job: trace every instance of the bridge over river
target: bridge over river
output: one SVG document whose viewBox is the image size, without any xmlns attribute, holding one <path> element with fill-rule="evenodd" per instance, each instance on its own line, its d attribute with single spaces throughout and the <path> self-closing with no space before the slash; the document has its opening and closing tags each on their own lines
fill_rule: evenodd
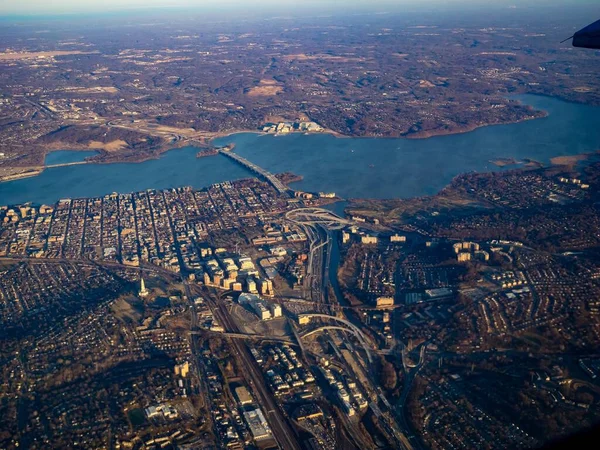
<svg viewBox="0 0 600 450">
<path fill-rule="evenodd" d="M 276 176 L 239 155 L 228 150 L 224 149 L 219 149 L 218 152 L 223 155 L 233 160 L 239 164 L 243 166 L 264 179 L 269 183 L 281 194 L 287 194 L 290 190 L 287 186 L 280 181 Z"/>
</svg>

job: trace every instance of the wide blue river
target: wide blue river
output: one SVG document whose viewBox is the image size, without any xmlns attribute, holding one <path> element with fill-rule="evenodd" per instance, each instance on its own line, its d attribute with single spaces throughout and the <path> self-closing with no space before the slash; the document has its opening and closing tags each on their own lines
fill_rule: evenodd
<svg viewBox="0 0 600 450">
<path fill-rule="evenodd" d="M 235 143 L 237 153 L 272 172 L 292 171 L 305 179 L 292 185 L 294 189 L 313 191 L 333 191 L 345 198 L 404 198 L 435 193 L 446 185 L 455 175 L 469 171 L 502 170 L 488 161 L 499 158 L 532 159 L 545 163 L 555 156 L 580 154 L 600 150 L 600 108 L 565 102 L 552 98 L 527 95 L 518 98 L 525 103 L 548 112 L 549 117 L 515 124 L 484 127 L 468 133 L 436 137 L 418 140 L 366 138 L 337 138 L 328 134 L 276 136 L 244 133 L 215 140 L 216 145 Z M 139 163 L 90 164 L 46 169 L 40 176 L 0 183 L 0 205 L 28 202 L 52 203 L 61 198 L 98 196 L 113 192 L 125 193 L 153 188 L 157 189 L 184 186 L 204 187 L 214 183 L 248 177 L 250 173 L 221 155 L 196 159 L 196 148 L 188 147 L 167 152 L 158 159 Z M 68 162 L 88 156 L 85 152 L 55 152 L 48 155 L 47 164 Z"/>
</svg>

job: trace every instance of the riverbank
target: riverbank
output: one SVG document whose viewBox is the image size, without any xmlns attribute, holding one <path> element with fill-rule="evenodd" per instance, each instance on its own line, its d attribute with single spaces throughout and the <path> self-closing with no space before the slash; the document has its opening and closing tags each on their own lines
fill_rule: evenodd
<svg viewBox="0 0 600 450">
<path fill-rule="evenodd" d="M 108 150 L 95 146 L 91 147 L 86 144 L 70 144 L 52 143 L 44 147 L 45 151 L 42 157 L 46 158 L 50 153 L 62 151 L 83 152 L 95 151 L 99 153 L 77 164 L 96 164 L 100 165 L 126 163 L 137 164 L 159 159 L 167 152 L 187 147 L 193 147 L 199 150 L 197 153 L 197 157 L 212 156 L 217 152 L 211 152 L 215 140 L 230 137 L 239 134 L 252 134 L 268 136 L 283 136 L 304 133 L 298 132 L 283 134 L 271 134 L 255 130 L 235 130 L 222 133 L 216 132 L 199 132 L 203 135 L 192 139 L 182 139 L 175 142 L 164 143 L 154 148 L 150 151 L 144 151 L 137 154 L 123 153 L 113 150 Z M 0 167 L 0 183 L 31 177 L 43 173 L 45 169 L 55 167 L 55 165 L 23 166 L 8 164 Z M 317 134 L 331 134 L 337 137 L 343 136 L 327 129 Z M 234 149 L 235 145 L 228 144 Z"/>
<path fill-rule="evenodd" d="M 435 194 L 460 173 L 500 171 L 511 167 L 498 167 L 490 162 L 509 158 L 529 166 L 550 165 L 552 158 L 594 152 L 600 148 L 600 109 L 593 107 L 563 102 L 552 98 L 526 96 L 521 101 L 549 113 L 547 118 L 502 126 L 482 127 L 470 133 L 422 139 L 363 138 L 339 139 L 334 134 L 320 133 L 306 135 L 299 133 L 278 137 L 257 132 L 236 134 L 234 129 L 218 140 L 219 133 L 211 133 L 214 139 L 203 144 L 221 147 L 235 143 L 235 153 L 272 173 L 292 172 L 304 178 L 291 184 L 294 189 L 305 192 L 335 192 L 340 198 L 407 198 Z M 114 192 L 129 192 L 190 186 L 198 188 L 251 176 L 249 171 L 226 158 L 196 158 L 198 147 L 189 146 L 170 152 L 157 153 L 140 163 L 102 163 L 91 157 L 85 164 L 45 169 L 36 176 L 0 183 L 0 198 L 4 204 L 32 201 L 47 203 L 62 198 L 94 197 Z M 31 164 L 18 169 L 23 175 L 8 172 L 0 167 L 0 174 L 17 177 L 35 174 L 43 167 Z M 553 161 L 564 163 L 564 158 Z"/>
<path fill-rule="evenodd" d="M 548 117 L 548 112 L 544 111 L 534 111 L 539 113 L 539 115 L 534 116 L 512 121 L 501 122 L 497 123 L 479 124 L 468 125 L 456 128 L 448 131 L 444 130 L 436 130 L 419 132 L 411 134 L 400 136 L 400 138 L 411 139 L 427 139 L 435 137 L 456 135 L 459 134 L 469 133 L 481 128 L 506 125 L 516 124 Z"/>
<path fill-rule="evenodd" d="M 267 133 L 255 129 L 251 130 L 238 129 L 219 132 L 200 131 L 189 137 L 180 136 L 178 140 L 165 140 L 163 135 L 154 136 L 162 141 L 158 145 L 147 147 L 141 147 L 139 151 L 129 146 L 123 141 L 117 146 L 110 142 L 104 145 L 100 142 L 96 141 L 81 143 L 55 141 L 47 143 L 40 144 L 38 150 L 41 158 L 45 158 L 51 152 L 64 150 L 73 151 L 97 151 L 98 155 L 89 158 L 87 162 L 97 164 L 128 163 L 141 163 L 152 160 L 158 159 L 166 152 L 189 146 L 193 146 L 201 150 L 213 147 L 215 141 L 241 134 L 254 134 L 264 136 L 291 136 L 301 134 L 316 135 L 321 134 L 330 135 L 340 139 L 394 139 L 421 140 L 444 136 L 450 136 L 472 132 L 480 128 L 503 125 L 508 125 L 546 117 L 548 113 L 542 110 L 531 109 L 537 115 L 519 120 L 505 122 L 468 125 L 450 130 L 439 130 L 420 131 L 409 134 L 385 137 L 368 135 L 364 136 L 348 135 L 326 128 L 318 132 L 294 131 L 287 133 Z M 28 164 L 23 166 L 7 164 L 0 167 L 0 182 L 9 181 L 23 177 L 35 176 L 35 174 L 28 174 L 32 167 L 38 168 L 42 172 L 45 168 L 41 160 L 39 165 Z"/>
<path fill-rule="evenodd" d="M 27 178 L 34 177 L 42 173 L 43 168 L 38 168 L 34 169 L 28 168 L 24 171 L 20 171 L 16 173 L 3 174 L 0 171 L 0 182 L 7 182 Z"/>
</svg>

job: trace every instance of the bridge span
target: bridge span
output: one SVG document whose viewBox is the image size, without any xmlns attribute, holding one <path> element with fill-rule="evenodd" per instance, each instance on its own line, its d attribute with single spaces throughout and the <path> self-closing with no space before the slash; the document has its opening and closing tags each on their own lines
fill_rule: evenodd
<svg viewBox="0 0 600 450">
<path fill-rule="evenodd" d="M 239 155 L 228 150 L 223 149 L 219 149 L 218 152 L 223 155 L 229 158 L 248 169 L 254 173 L 258 175 L 264 179 L 269 183 L 281 194 L 286 194 L 290 189 L 279 180 L 276 176 Z"/>
<path fill-rule="evenodd" d="M 212 334 L 232 338 L 248 340 L 265 341 L 275 342 L 282 343 L 290 345 L 299 345 L 290 338 L 284 337 L 256 334 L 250 334 L 230 332 L 226 332 L 203 330 L 194 330 L 189 332 L 192 335 L 201 335 Z"/>
<path fill-rule="evenodd" d="M 288 211 L 285 216 L 289 220 L 300 225 L 309 225 L 311 226 L 320 225 L 330 230 L 338 230 L 348 225 L 351 225 L 355 222 L 340 217 L 331 211 L 323 208 L 311 207 L 309 208 L 300 208 Z"/>
<path fill-rule="evenodd" d="M 78 165 L 89 164 L 89 161 L 82 160 L 84 161 L 78 161 L 62 163 L 53 164 L 49 165 L 45 165 L 43 168 L 45 169 L 63 167 Z"/>
<path fill-rule="evenodd" d="M 323 332 L 329 330 L 334 330 L 341 331 L 353 334 L 354 335 L 360 340 L 360 338 L 354 330 L 345 327 L 339 326 L 331 325 L 329 326 L 323 326 L 301 334 L 300 337 L 304 339 L 312 335 Z"/>
<path fill-rule="evenodd" d="M 306 314 L 301 314 L 297 317 L 317 318 L 335 321 L 344 324 L 349 328 L 345 330 L 351 332 L 358 338 L 358 339 L 365 351 L 368 359 L 371 364 L 373 361 L 372 354 L 366 337 L 362 331 L 358 327 L 347 320 L 334 316 L 325 314 L 309 313 L 304 313 Z"/>
</svg>

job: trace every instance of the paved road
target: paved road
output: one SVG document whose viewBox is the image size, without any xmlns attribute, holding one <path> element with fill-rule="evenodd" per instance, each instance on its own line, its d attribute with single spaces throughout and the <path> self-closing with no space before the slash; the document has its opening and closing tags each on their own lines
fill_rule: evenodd
<svg viewBox="0 0 600 450">
<path fill-rule="evenodd" d="M 297 439 L 296 436 L 284 417 L 267 386 L 261 370 L 250 353 L 245 343 L 236 339 L 232 339 L 231 343 L 235 354 L 240 358 L 245 370 L 244 375 L 258 395 L 259 402 L 266 414 L 266 417 L 271 427 L 274 436 L 283 450 L 301 450 L 302 448 Z M 218 305 L 211 301 L 214 313 L 227 332 L 239 333 L 238 327 L 234 324 L 226 308 L 222 303 Z"/>
<path fill-rule="evenodd" d="M 270 183 L 280 194 L 284 194 L 288 192 L 289 188 L 282 183 L 277 177 L 268 171 L 244 158 L 237 154 L 227 150 L 219 150 L 219 153 L 237 162 L 241 165 L 252 171 L 262 177 Z"/>
<path fill-rule="evenodd" d="M 170 279 L 179 278 L 179 274 L 175 272 L 150 264 L 137 266 L 126 265 L 115 261 L 99 260 L 95 260 L 83 258 L 72 259 L 68 258 L 34 258 L 23 256 L 9 256 L 7 257 L 0 257 L 0 262 L 27 262 L 31 264 L 50 264 L 73 263 L 78 263 L 95 265 L 100 267 L 109 268 L 127 269 L 158 274 L 169 277 Z"/>
<path fill-rule="evenodd" d="M 223 332 L 202 330 L 200 331 L 190 331 L 190 334 L 195 335 L 205 335 L 209 333 L 216 335 L 238 339 L 246 340 L 263 341 L 268 341 L 284 343 L 290 345 L 296 345 L 296 342 L 289 338 L 285 337 L 272 336 L 259 334 L 247 334 L 243 333 Z"/>
<path fill-rule="evenodd" d="M 60 163 L 48 165 L 43 166 L 44 169 L 53 168 L 63 167 L 70 166 L 86 164 L 90 164 L 89 163 L 88 161 L 74 161 L 76 162 Z"/>
</svg>

